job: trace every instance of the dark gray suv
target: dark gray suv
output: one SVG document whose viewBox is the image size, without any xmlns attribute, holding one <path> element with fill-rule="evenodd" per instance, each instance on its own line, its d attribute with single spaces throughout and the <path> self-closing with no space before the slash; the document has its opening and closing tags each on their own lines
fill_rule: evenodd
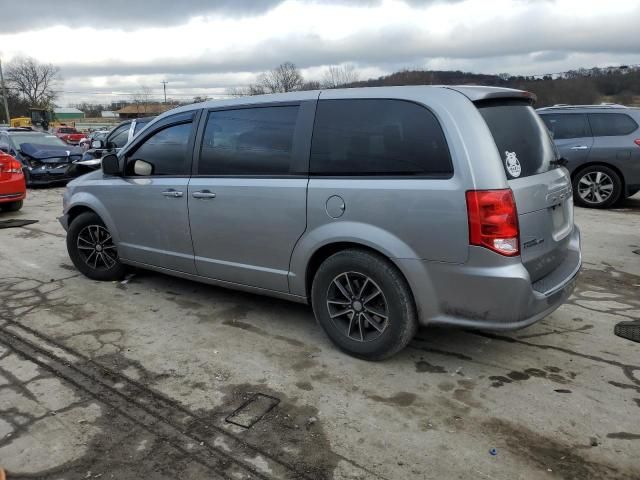
<svg viewBox="0 0 640 480">
<path fill-rule="evenodd" d="M 616 105 L 572 106 L 566 105 L 558 105 L 537 110 L 551 133 L 561 156 L 567 160 L 567 167 L 571 173 L 575 203 L 580 206 L 595 208 L 607 208 L 613 205 L 619 200 L 632 196 L 640 190 L 640 109 Z"/>
</svg>

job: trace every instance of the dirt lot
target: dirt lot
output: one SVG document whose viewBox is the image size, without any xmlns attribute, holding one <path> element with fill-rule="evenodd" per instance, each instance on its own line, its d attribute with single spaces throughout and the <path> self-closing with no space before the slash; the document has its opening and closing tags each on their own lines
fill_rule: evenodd
<svg viewBox="0 0 640 480">
<path fill-rule="evenodd" d="M 575 211 L 583 234 L 585 267 L 571 301 L 538 325 L 507 335 L 449 329 L 422 329 L 410 347 L 388 362 L 368 363 L 342 355 L 325 338 L 308 307 L 212 287 L 148 272 L 139 272 L 126 283 L 98 283 L 80 276 L 67 257 L 64 232 L 55 219 L 60 213 L 62 189 L 33 190 L 20 214 L 0 214 L 0 218 L 38 219 L 39 223 L 27 227 L 0 230 L 0 463 L 12 478 L 78 479 L 82 478 L 151 479 L 223 478 L 296 479 L 391 479 L 640 478 L 640 345 L 612 335 L 616 322 L 640 318 L 640 195 L 615 211 Z"/>
</svg>

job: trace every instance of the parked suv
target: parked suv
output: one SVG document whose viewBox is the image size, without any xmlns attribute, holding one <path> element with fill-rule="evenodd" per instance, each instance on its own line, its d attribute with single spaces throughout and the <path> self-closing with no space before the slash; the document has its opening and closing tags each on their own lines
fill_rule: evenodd
<svg viewBox="0 0 640 480">
<path fill-rule="evenodd" d="M 538 110 L 553 137 L 561 156 L 567 160 L 567 165 L 572 177 L 575 203 L 581 206 L 596 208 L 607 208 L 615 204 L 618 200 L 632 196 L 640 190 L 640 109 L 614 105 L 574 106 L 559 105 Z"/>
<path fill-rule="evenodd" d="M 79 270 L 91 279 L 112 280 L 123 276 L 127 264 L 209 283 L 309 303 L 328 336 L 343 350 L 365 359 L 382 359 L 395 353 L 409 342 L 419 325 L 441 324 L 492 329 L 513 329 L 528 326 L 557 309 L 571 293 L 581 263 L 579 230 L 574 223 L 569 173 L 557 163 L 556 151 L 545 126 L 531 106 L 535 96 L 522 91 L 480 87 L 431 87 L 415 86 L 299 92 L 217 101 L 181 107 L 156 119 L 117 155 L 104 156 L 102 168 L 70 183 L 65 194 L 62 224 L 66 230 L 69 255 Z"/>
</svg>

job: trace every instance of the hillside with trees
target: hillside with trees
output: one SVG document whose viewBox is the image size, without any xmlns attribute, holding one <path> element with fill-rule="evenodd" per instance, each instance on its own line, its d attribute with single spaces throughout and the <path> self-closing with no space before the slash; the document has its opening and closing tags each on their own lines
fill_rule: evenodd
<svg viewBox="0 0 640 480">
<path fill-rule="evenodd" d="M 537 77 L 513 76 L 505 73 L 494 75 L 479 74 L 457 71 L 436 71 L 404 70 L 383 77 L 350 83 L 345 86 L 354 87 L 405 85 L 448 85 L 457 84 L 498 86 L 522 89 L 534 92 L 538 98 L 536 106 L 540 107 L 563 103 L 570 104 L 590 104 L 608 102 L 640 106 L 640 66 L 605 69 L 594 68 L 567 72 L 561 75 Z"/>
</svg>

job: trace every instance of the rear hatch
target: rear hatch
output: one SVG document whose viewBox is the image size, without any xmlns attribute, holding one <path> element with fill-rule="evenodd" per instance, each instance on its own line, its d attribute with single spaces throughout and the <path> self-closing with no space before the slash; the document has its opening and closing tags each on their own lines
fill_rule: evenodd
<svg viewBox="0 0 640 480">
<path fill-rule="evenodd" d="M 536 282 L 557 269 L 570 256 L 569 245 L 574 224 L 571 180 L 567 170 L 556 165 L 557 151 L 545 126 L 528 101 L 516 99 L 502 99 L 475 102 L 492 134 L 499 151 L 507 178 L 515 197 L 520 231 L 520 247 L 522 262 L 529 272 L 532 282 Z"/>
</svg>

